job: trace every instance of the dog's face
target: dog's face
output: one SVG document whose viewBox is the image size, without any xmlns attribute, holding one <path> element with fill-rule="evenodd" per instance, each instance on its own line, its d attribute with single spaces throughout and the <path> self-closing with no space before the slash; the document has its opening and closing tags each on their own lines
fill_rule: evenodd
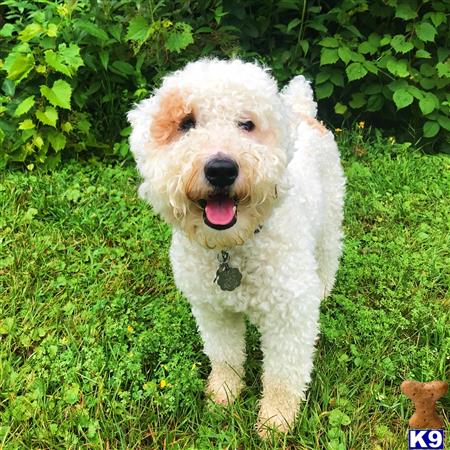
<svg viewBox="0 0 450 450">
<path fill-rule="evenodd" d="M 282 105 L 275 82 L 264 70 L 256 65 L 238 61 L 201 60 L 165 78 L 161 87 L 152 98 L 144 101 L 127 115 L 133 127 L 130 142 L 140 172 L 144 179 L 139 191 L 169 223 L 180 228 L 192 239 L 209 248 L 227 248 L 244 243 L 265 220 L 273 207 L 286 164 L 286 155 L 284 142 Z"/>
</svg>

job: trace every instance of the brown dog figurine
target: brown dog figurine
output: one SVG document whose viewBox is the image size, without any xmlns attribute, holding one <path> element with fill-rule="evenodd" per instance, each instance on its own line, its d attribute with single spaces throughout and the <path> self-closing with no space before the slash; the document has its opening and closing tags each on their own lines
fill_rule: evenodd
<svg viewBox="0 0 450 450">
<path fill-rule="evenodd" d="M 444 422 L 438 415 L 435 408 L 436 401 L 446 394 L 448 388 L 448 384 L 442 381 L 420 382 L 410 380 L 406 380 L 401 385 L 401 391 L 412 400 L 415 406 L 415 411 L 409 422 L 410 429 L 438 429 L 443 428 Z"/>
</svg>

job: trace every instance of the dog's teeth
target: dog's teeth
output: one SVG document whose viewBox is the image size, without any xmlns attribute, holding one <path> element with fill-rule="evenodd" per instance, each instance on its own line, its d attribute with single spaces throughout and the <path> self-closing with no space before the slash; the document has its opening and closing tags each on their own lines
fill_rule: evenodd
<svg viewBox="0 0 450 450">
<path fill-rule="evenodd" d="M 236 214 L 237 207 L 235 206 L 234 205 L 233 210 L 234 214 Z"/>
</svg>

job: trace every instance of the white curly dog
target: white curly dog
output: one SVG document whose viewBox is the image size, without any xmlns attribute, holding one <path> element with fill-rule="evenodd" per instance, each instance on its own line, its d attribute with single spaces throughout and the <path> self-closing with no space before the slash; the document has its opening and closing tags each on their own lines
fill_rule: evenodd
<svg viewBox="0 0 450 450">
<path fill-rule="evenodd" d="M 297 411 L 311 377 L 315 342 L 318 337 L 319 303 L 332 290 L 342 247 L 342 223 L 345 180 L 333 134 L 315 119 L 317 107 L 309 84 L 302 75 L 295 77 L 280 93 L 268 70 L 256 64 L 235 60 L 201 59 L 164 78 L 162 85 L 152 97 L 141 102 L 127 115 L 132 127 L 130 142 L 143 182 L 138 191 L 174 229 L 170 254 L 176 284 L 190 302 L 212 367 L 207 386 L 207 393 L 216 402 L 226 404 L 234 400 L 243 387 L 245 351 L 245 316 L 260 329 L 264 359 L 258 429 L 263 436 L 270 427 L 287 432 L 293 425 Z"/>
</svg>

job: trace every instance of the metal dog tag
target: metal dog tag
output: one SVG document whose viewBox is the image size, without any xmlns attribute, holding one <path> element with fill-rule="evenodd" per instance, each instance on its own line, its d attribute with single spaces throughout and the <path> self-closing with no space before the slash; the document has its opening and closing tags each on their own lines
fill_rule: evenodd
<svg viewBox="0 0 450 450">
<path fill-rule="evenodd" d="M 227 252 L 223 251 L 218 255 L 219 265 L 214 282 L 216 282 L 222 290 L 227 291 L 232 291 L 238 287 L 241 283 L 242 275 L 238 268 L 230 267 L 228 264 L 229 256 Z"/>
</svg>

